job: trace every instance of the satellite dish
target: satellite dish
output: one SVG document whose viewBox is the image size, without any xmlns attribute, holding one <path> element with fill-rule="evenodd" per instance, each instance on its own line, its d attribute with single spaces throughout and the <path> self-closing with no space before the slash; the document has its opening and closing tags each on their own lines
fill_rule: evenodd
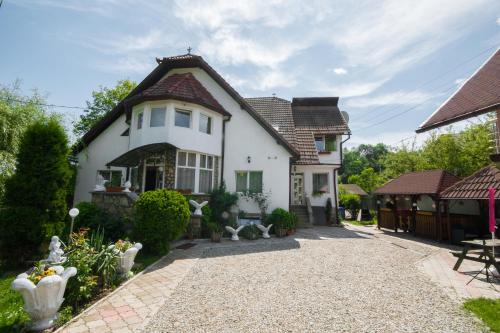
<svg viewBox="0 0 500 333">
<path fill-rule="evenodd" d="M 341 111 L 341 113 L 347 124 L 348 122 L 349 124 L 349 116 L 347 112 L 345 111 Z"/>
</svg>

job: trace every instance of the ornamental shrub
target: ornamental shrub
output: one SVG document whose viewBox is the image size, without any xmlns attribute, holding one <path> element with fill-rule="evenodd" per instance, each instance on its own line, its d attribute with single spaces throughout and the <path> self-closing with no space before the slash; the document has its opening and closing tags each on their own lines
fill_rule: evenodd
<svg viewBox="0 0 500 333">
<path fill-rule="evenodd" d="M 64 130 L 56 118 L 49 118 L 40 120 L 32 124 L 25 132 L 21 140 L 19 150 L 16 156 L 17 161 L 15 174 L 7 180 L 4 202 L 5 206 L 9 208 L 0 215 L 9 214 L 0 218 L 0 242 L 3 247 L 13 244 L 23 250 L 23 260 L 31 259 L 25 255 L 35 255 L 42 243 L 46 241 L 53 235 L 60 235 L 64 226 L 64 219 L 67 213 L 67 206 L 66 202 L 68 185 L 71 175 L 70 169 L 68 140 Z M 20 257 L 12 257 L 16 251 L 11 249 L 0 251 L 0 255 L 7 261 L 20 261 Z M 31 247 L 31 251 L 24 251 Z"/>
<path fill-rule="evenodd" d="M 273 224 L 274 229 L 275 228 L 282 229 L 287 229 L 291 226 L 292 219 L 289 212 L 281 208 L 277 208 L 272 211 L 272 213 L 268 216 L 267 223 L 269 224 Z"/>
<path fill-rule="evenodd" d="M 165 253 L 169 248 L 169 243 L 177 238 L 185 231 L 189 221 L 190 215 L 189 204 L 185 197 L 176 191 L 162 189 L 145 192 L 141 194 L 135 204 L 135 210 L 133 232 L 135 240 L 143 243 L 144 249 L 148 252 Z"/>
<path fill-rule="evenodd" d="M 92 230 L 100 230 L 104 232 L 104 236 L 106 240 L 116 241 L 127 236 L 127 232 L 129 228 L 129 220 L 125 217 L 119 217 L 111 215 L 106 211 L 100 208 L 96 204 L 89 202 L 79 202 L 76 206 L 79 210 L 79 215 L 75 218 L 73 231 L 77 231 L 81 228 L 88 228 Z"/>
</svg>

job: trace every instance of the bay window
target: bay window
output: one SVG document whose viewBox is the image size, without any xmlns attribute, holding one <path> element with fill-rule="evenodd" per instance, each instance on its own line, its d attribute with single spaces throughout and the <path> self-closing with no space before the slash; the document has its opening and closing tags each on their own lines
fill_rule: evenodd
<svg viewBox="0 0 500 333">
<path fill-rule="evenodd" d="M 165 125 L 166 109 L 165 107 L 157 107 L 151 109 L 150 127 L 162 127 Z"/>
<path fill-rule="evenodd" d="M 186 110 L 175 109 L 175 126 L 189 128 L 191 127 L 191 112 Z"/>
<path fill-rule="evenodd" d="M 142 128 L 143 118 L 143 113 L 142 111 L 137 114 L 137 129 L 141 129 Z"/>
<path fill-rule="evenodd" d="M 207 134 L 211 134 L 212 118 L 204 114 L 200 113 L 199 124 L 199 131 Z"/>
<path fill-rule="evenodd" d="M 177 155 L 177 170 L 176 175 L 177 179 L 176 184 L 176 188 L 182 190 L 189 190 L 195 193 L 208 193 L 212 191 L 214 184 L 213 184 L 215 164 L 215 157 L 210 155 L 179 151 Z"/>
<path fill-rule="evenodd" d="M 236 192 L 262 193 L 263 185 L 263 171 L 236 171 Z"/>
</svg>

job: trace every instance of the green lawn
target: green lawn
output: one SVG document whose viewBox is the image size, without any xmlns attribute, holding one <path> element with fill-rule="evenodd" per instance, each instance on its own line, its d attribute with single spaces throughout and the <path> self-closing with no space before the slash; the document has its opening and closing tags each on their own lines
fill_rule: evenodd
<svg viewBox="0 0 500 333">
<path fill-rule="evenodd" d="M 25 322 L 29 319 L 23 308 L 23 301 L 21 296 L 18 292 L 11 290 L 11 284 L 17 274 L 9 272 L 5 273 L 0 273 L 0 333 L 3 333 L 20 331 L 22 326 L 21 324 Z"/>
<path fill-rule="evenodd" d="M 494 332 L 500 333 L 500 299 L 494 299 L 478 298 L 467 300 L 464 304 L 464 308 L 472 312 L 478 317 Z"/>
<path fill-rule="evenodd" d="M 374 225 L 377 223 L 376 218 L 373 219 L 368 221 L 361 221 L 351 220 L 347 220 L 341 221 L 344 223 L 349 223 L 349 224 L 361 226 Z"/>
</svg>

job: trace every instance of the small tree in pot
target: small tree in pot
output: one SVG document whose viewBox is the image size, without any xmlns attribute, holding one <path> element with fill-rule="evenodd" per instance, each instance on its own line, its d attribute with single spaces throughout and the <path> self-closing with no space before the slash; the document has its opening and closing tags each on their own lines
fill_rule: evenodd
<svg viewBox="0 0 500 333">
<path fill-rule="evenodd" d="M 281 208 L 276 208 L 276 209 L 272 211 L 267 220 L 268 225 L 269 224 L 273 224 L 275 233 L 277 237 L 282 237 L 286 236 L 290 223 L 290 213 L 285 210 Z"/>
</svg>

